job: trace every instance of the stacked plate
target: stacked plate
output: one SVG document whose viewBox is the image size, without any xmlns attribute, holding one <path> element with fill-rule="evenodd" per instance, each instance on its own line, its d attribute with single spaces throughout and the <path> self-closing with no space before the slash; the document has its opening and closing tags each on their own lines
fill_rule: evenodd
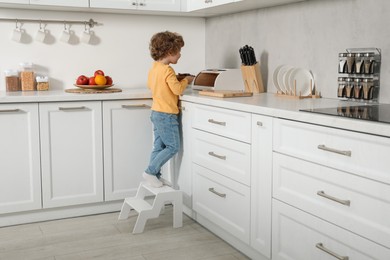
<svg viewBox="0 0 390 260">
<path fill-rule="evenodd" d="M 296 94 L 304 96 L 310 95 L 310 85 L 312 90 L 314 87 L 314 78 L 312 74 L 309 70 L 301 68 L 296 68 L 292 66 L 288 65 L 281 65 L 276 68 L 273 74 L 273 81 L 275 86 L 278 91 L 284 94 L 289 94 L 294 93 L 294 87 L 296 83 Z"/>
</svg>

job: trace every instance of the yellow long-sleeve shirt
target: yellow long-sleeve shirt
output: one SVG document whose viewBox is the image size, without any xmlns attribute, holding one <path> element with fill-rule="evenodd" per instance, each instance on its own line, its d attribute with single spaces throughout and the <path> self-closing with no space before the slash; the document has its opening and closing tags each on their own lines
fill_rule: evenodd
<svg viewBox="0 0 390 260">
<path fill-rule="evenodd" d="M 172 67 L 163 63 L 155 61 L 153 64 L 149 72 L 148 79 L 148 86 L 151 90 L 153 99 L 152 110 L 160 112 L 175 114 L 179 113 L 178 105 L 179 95 L 183 93 L 186 88 L 188 84 L 187 78 L 180 81 L 177 81 L 176 74 Z"/>
</svg>

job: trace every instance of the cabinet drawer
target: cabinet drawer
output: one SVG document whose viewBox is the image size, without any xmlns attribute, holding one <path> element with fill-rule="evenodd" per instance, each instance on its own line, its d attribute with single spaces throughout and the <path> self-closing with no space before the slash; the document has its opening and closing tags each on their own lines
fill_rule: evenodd
<svg viewBox="0 0 390 260">
<path fill-rule="evenodd" d="M 250 159 L 251 155 L 250 150 L 250 145 L 245 143 L 233 140 L 216 135 L 197 130 L 193 130 L 193 137 L 192 147 L 193 155 L 193 162 L 203 166 L 216 172 L 246 185 L 250 186 Z"/>
<path fill-rule="evenodd" d="M 390 184 L 390 176 L 389 172 L 390 166 L 390 161 L 388 157 L 390 146 L 390 138 L 376 136 L 349 131 L 285 120 L 274 120 L 274 129 L 275 131 L 273 139 L 275 151 L 345 171 Z"/>
<path fill-rule="evenodd" d="M 330 168 L 275 153 L 273 158 L 273 196 L 278 199 L 349 230 L 390 248 L 390 185 L 385 184 Z"/>
<path fill-rule="evenodd" d="M 249 243 L 250 217 L 250 189 L 244 185 L 243 185 L 224 177 L 198 165 L 194 164 L 193 167 L 193 178 L 194 182 L 193 193 L 193 209 L 199 214 L 205 217 L 210 221 L 219 226 L 244 242 Z"/>
<path fill-rule="evenodd" d="M 213 133 L 234 139 L 245 142 L 250 143 L 251 139 L 251 114 L 232 110 L 200 105 L 195 105 L 194 109 L 192 125 L 195 128 Z"/>
<path fill-rule="evenodd" d="M 390 250 L 377 244 L 329 223 L 276 200 L 273 200 L 273 224 L 272 228 L 273 232 L 272 241 L 272 259 L 279 260 L 307 260 L 311 259 L 332 260 L 339 259 L 374 260 L 372 259 L 380 260 L 389 259 L 390 254 Z"/>
</svg>

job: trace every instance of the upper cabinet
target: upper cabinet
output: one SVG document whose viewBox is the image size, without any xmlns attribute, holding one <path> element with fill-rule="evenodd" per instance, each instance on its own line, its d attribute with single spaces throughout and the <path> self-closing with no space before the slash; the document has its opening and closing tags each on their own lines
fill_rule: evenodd
<svg viewBox="0 0 390 260">
<path fill-rule="evenodd" d="M 242 1 L 243 0 L 187 0 L 187 11 L 193 11 L 197 10 L 204 9 L 211 7 L 219 6 L 225 4 Z"/>
<path fill-rule="evenodd" d="M 155 11 L 181 11 L 181 0 L 90 0 L 90 7 L 93 8 L 121 9 L 124 10 L 133 10 L 138 9 L 136 10 Z"/>
<path fill-rule="evenodd" d="M 13 4 L 29 4 L 30 1 L 28 0 L 1 0 L 0 3 Z"/>
<path fill-rule="evenodd" d="M 89 7 L 89 0 L 32 0 L 28 1 L 22 1 L 28 3 L 28 2 L 32 5 L 38 5 L 57 6 L 77 7 Z M 18 1 L 7 1 L 10 2 L 19 2 L 20 0 Z M 0 1 L 3 2 L 5 1 Z"/>
</svg>

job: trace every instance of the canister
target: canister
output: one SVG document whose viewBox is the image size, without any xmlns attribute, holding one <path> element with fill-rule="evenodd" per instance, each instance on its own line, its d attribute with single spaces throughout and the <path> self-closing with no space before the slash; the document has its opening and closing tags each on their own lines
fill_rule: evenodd
<svg viewBox="0 0 390 260">
<path fill-rule="evenodd" d="M 37 86 L 37 90 L 40 91 L 47 91 L 49 88 L 49 78 L 46 76 L 37 76 L 36 78 Z"/>
<path fill-rule="evenodd" d="M 30 62 L 23 62 L 25 63 L 20 63 L 21 68 L 22 66 L 22 71 L 20 72 L 21 86 L 22 91 L 31 91 L 36 90 L 35 83 L 35 79 L 33 69 L 33 64 Z"/>
<path fill-rule="evenodd" d="M 4 71 L 5 77 L 6 91 L 19 91 L 21 90 L 20 85 L 19 73 L 17 70 L 13 70 L 9 69 L 11 70 L 6 70 Z"/>
</svg>

